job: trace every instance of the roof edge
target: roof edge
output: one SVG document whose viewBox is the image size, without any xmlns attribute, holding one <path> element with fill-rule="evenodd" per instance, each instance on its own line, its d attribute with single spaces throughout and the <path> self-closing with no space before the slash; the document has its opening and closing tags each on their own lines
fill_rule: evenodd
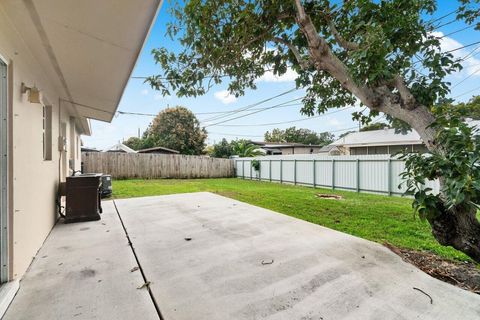
<svg viewBox="0 0 480 320">
<path fill-rule="evenodd" d="M 131 66 L 130 70 L 129 75 L 123 85 L 122 93 L 116 103 L 116 106 L 114 111 L 111 115 L 109 120 L 105 122 L 112 122 L 113 118 L 119 107 L 119 105 L 124 95 L 126 87 L 127 87 L 133 73 L 138 63 L 140 55 L 144 48 L 149 37 L 154 24 L 157 18 L 161 8 L 163 4 L 163 0 L 154 0 L 157 1 L 157 9 L 153 13 L 150 20 L 150 24 L 145 33 L 142 45 L 137 52 L 135 56 L 136 56 L 134 62 Z"/>
</svg>

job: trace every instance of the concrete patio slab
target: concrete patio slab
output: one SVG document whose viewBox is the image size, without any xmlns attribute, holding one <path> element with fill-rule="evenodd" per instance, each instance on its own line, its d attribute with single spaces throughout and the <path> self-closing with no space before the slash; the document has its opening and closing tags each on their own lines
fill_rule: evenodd
<svg viewBox="0 0 480 320">
<path fill-rule="evenodd" d="M 33 320 L 100 319 L 104 320 L 131 319 L 159 319 L 147 289 L 136 289 L 144 283 L 140 271 L 130 272 L 137 264 L 111 200 L 103 203 L 104 212 L 100 221 L 69 224 L 58 223 L 52 231 L 22 281 L 18 292 L 3 319 L 8 320 Z"/>
<path fill-rule="evenodd" d="M 218 319 L 283 319 L 287 320 L 326 319 L 480 319 L 480 296 L 439 281 L 406 263 L 381 245 L 267 210 L 209 193 L 196 193 L 122 200 L 115 201 L 142 267 L 165 320 Z"/>
</svg>

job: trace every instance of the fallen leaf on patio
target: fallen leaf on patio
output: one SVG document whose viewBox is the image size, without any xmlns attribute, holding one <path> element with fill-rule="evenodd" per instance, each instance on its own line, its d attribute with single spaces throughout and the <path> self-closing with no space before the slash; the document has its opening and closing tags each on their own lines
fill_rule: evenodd
<svg viewBox="0 0 480 320">
<path fill-rule="evenodd" d="M 262 260 L 262 265 L 266 265 L 273 264 L 274 260 L 272 259 L 268 259 L 270 260 Z"/>
<path fill-rule="evenodd" d="M 193 238 L 187 237 L 185 238 L 184 239 L 184 240 L 189 241 L 193 240 L 191 239 Z"/>
<path fill-rule="evenodd" d="M 134 272 L 140 269 L 138 268 L 140 267 L 136 266 L 134 267 L 130 270 L 130 272 Z"/>
<path fill-rule="evenodd" d="M 136 288 L 138 289 L 142 289 L 150 286 L 151 282 L 149 281 L 146 282 L 140 286 Z"/>
</svg>

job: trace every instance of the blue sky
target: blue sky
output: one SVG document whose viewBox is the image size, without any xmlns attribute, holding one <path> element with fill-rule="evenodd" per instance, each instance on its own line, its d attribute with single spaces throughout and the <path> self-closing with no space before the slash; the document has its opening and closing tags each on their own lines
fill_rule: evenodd
<svg viewBox="0 0 480 320">
<path fill-rule="evenodd" d="M 152 89 L 140 79 L 130 79 L 118 109 L 120 111 L 156 114 L 167 106 L 185 105 L 195 113 L 229 111 L 249 105 L 284 92 L 295 87 L 293 73 L 288 73 L 283 77 L 278 79 L 269 74 L 258 82 L 258 89 L 247 91 L 245 95 L 236 99 L 225 92 L 226 85 L 214 86 L 205 96 L 194 98 L 179 98 L 175 96 L 165 97 Z M 255 127 L 216 126 L 206 127 L 209 133 L 207 143 L 212 144 L 219 141 L 224 137 L 229 140 L 237 138 L 248 138 L 254 140 L 261 140 L 265 131 L 275 128 L 286 128 L 292 126 L 307 128 L 318 132 L 333 131 L 337 136 L 349 128 L 359 126 L 351 118 L 352 108 L 319 117 L 308 119 L 299 112 L 301 106 L 294 105 L 256 113 L 256 114 L 228 122 L 223 125 L 263 124 L 303 119 L 307 120 L 286 124 L 253 126 Z M 138 135 L 138 131 L 144 132 L 153 117 L 132 115 L 117 115 L 111 123 L 92 121 L 92 136 L 82 138 L 85 146 L 103 149 L 130 137 Z M 473 51 L 473 56 L 464 62 L 464 70 L 449 77 L 453 87 L 451 97 L 457 97 L 456 101 L 466 101 L 473 95 L 480 95 L 480 89 L 472 90 L 480 84 L 480 44 L 452 52 L 457 57 L 464 57 Z M 159 68 L 155 65 L 151 53 L 152 48 L 178 46 L 165 36 L 166 24 L 171 19 L 167 11 L 169 1 L 164 1 L 149 38 L 140 56 L 132 76 L 147 76 L 159 73 Z M 480 32 L 471 28 L 442 38 L 442 49 L 448 51 L 480 40 Z M 257 107 L 267 107 L 301 97 L 303 91 L 295 91 Z M 440 17 L 457 8 L 451 1 L 440 0 L 438 10 L 434 17 Z M 438 29 L 439 37 L 461 29 L 466 26 L 461 22 L 454 22 Z M 197 114 L 200 121 L 213 117 L 215 114 L 205 115 Z M 445 24 L 453 19 L 454 14 L 439 21 Z M 206 124 L 215 122 L 201 122 Z"/>
</svg>

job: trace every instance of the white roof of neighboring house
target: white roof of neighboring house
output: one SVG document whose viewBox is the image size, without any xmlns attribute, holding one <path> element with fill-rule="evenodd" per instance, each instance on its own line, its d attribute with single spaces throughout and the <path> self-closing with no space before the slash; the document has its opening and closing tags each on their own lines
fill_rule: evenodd
<svg viewBox="0 0 480 320">
<path fill-rule="evenodd" d="M 393 145 L 416 144 L 422 144 L 420 137 L 417 132 L 413 130 L 405 134 L 399 134 L 395 133 L 395 129 L 380 129 L 382 130 L 377 130 L 358 132 L 351 133 L 342 138 L 339 139 L 331 144 L 335 146 L 370 146 Z"/>
<path fill-rule="evenodd" d="M 151 147 L 153 148 L 149 148 L 138 150 L 137 153 L 146 153 L 152 151 L 163 151 L 170 152 L 175 154 L 179 154 L 180 152 L 176 150 L 171 149 L 164 147 Z"/>
<path fill-rule="evenodd" d="M 423 143 L 418 133 L 414 130 L 411 131 L 405 134 L 395 133 L 395 129 L 380 129 L 382 130 L 377 130 L 358 132 L 351 133 L 329 145 L 333 146 L 381 146 L 388 145 L 421 144 Z M 477 126 L 480 130 L 480 121 L 468 119 L 465 121 L 471 126 Z"/>
<path fill-rule="evenodd" d="M 128 153 L 136 153 L 136 151 L 127 146 L 122 143 L 119 143 L 111 147 L 104 150 L 102 151 L 107 152 L 115 152 L 122 151 Z"/>
<path fill-rule="evenodd" d="M 480 120 L 467 119 L 466 121 L 471 127 L 475 127 L 474 126 L 478 128 L 479 130 L 480 128 Z"/>
<path fill-rule="evenodd" d="M 313 145 L 300 143 L 288 142 L 268 142 L 252 141 L 253 144 L 257 145 L 261 148 L 282 148 L 301 147 L 320 147 L 320 145 Z"/>
<path fill-rule="evenodd" d="M 319 153 L 328 153 L 333 150 L 338 150 L 338 149 L 332 142 L 332 144 L 324 146 L 317 152 Z"/>
</svg>

